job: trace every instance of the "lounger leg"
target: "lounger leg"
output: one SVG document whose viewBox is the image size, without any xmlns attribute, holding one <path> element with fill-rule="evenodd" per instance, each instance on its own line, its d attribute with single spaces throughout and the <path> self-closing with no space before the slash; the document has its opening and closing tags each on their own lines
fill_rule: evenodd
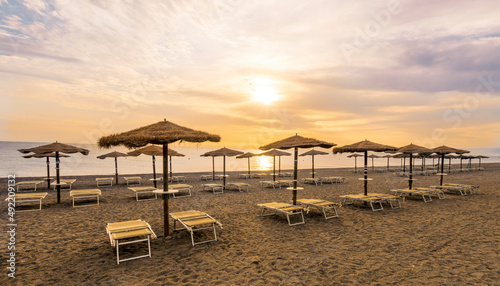
<svg viewBox="0 0 500 286">
<path fill-rule="evenodd" d="M 119 242 L 117 239 L 116 244 L 116 248 L 117 260 L 117 264 L 121 263 L 120 262 L 119 257 Z"/>
<path fill-rule="evenodd" d="M 430 194 L 427 195 L 425 194 L 422 195 L 424 202 L 428 203 L 426 202 L 431 202 L 432 200 L 432 199 L 430 195 Z M 426 195 L 427 197 L 428 196 L 428 200 L 426 200 Z"/>
</svg>

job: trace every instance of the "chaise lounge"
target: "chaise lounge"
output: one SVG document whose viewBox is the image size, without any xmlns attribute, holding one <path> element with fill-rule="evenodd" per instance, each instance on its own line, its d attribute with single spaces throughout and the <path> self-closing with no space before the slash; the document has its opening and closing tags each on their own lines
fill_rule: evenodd
<svg viewBox="0 0 500 286">
<path fill-rule="evenodd" d="M 327 201 L 318 199 L 298 199 L 296 204 L 301 204 L 306 206 L 306 210 L 309 214 L 310 208 L 310 207 L 314 207 L 320 210 L 323 214 L 325 218 L 325 220 L 327 219 L 334 218 L 338 218 L 338 214 L 336 210 L 337 203 Z M 326 210 L 331 211 L 333 211 L 334 215 L 327 216 Z"/>
<path fill-rule="evenodd" d="M 157 238 L 151 227 L 147 222 L 140 220 L 130 220 L 132 221 L 127 221 L 112 223 L 108 223 L 106 227 L 106 231 L 109 237 L 111 245 L 116 247 L 117 263 L 118 264 L 125 261 L 147 257 L 151 257 L 150 239 Z M 144 255 L 137 256 L 120 260 L 119 253 L 119 246 L 134 243 L 142 242 L 147 240 L 148 250 L 148 254 Z M 124 243 L 120 241 L 125 240 Z"/>
<path fill-rule="evenodd" d="M 170 217 L 174 220 L 174 231 L 181 230 L 182 228 L 177 229 L 176 224 L 177 222 L 181 224 L 181 226 L 189 232 L 191 236 L 192 246 L 199 244 L 210 242 L 217 241 L 217 236 L 216 232 L 215 225 L 219 225 L 222 230 L 222 224 L 209 215 L 203 212 L 194 210 L 185 211 L 170 213 Z M 213 239 L 209 239 L 195 242 L 194 237 L 194 232 L 204 230 L 206 229 L 213 229 Z"/>
<path fill-rule="evenodd" d="M 277 215 L 275 214 L 280 213 L 281 213 L 285 215 L 287 219 L 289 226 L 292 226 L 300 224 L 304 224 L 305 222 L 303 214 L 304 208 L 302 207 L 286 203 L 282 203 L 275 202 L 271 203 L 258 204 L 259 207 L 262 207 L 262 211 L 261 216 Z M 299 221 L 295 223 L 291 223 L 290 218 L 290 216 L 299 216 L 300 220 Z M 264 214 L 266 210 L 274 211 L 274 213 L 266 215 L 264 215 Z"/>
</svg>

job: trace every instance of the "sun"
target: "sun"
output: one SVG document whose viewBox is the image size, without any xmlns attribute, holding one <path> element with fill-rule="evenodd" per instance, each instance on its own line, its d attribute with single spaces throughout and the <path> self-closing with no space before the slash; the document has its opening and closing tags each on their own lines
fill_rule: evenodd
<svg viewBox="0 0 500 286">
<path fill-rule="evenodd" d="M 253 84 L 252 94 L 253 98 L 254 101 L 262 103 L 266 105 L 270 105 L 277 100 L 281 98 L 280 97 L 278 90 L 277 90 L 272 82 L 268 80 L 264 80 L 260 79 L 261 80 L 255 80 Z"/>
</svg>

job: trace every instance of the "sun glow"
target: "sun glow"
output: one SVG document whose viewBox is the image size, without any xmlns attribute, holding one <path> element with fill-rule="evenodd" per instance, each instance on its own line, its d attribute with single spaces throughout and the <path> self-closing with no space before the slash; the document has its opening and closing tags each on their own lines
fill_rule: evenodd
<svg viewBox="0 0 500 286">
<path fill-rule="evenodd" d="M 253 98 L 254 101 L 262 103 L 266 105 L 270 105 L 271 104 L 280 98 L 279 92 L 278 91 L 270 80 L 266 80 L 258 79 L 259 80 L 254 80 L 252 92 Z"/>
</svg>

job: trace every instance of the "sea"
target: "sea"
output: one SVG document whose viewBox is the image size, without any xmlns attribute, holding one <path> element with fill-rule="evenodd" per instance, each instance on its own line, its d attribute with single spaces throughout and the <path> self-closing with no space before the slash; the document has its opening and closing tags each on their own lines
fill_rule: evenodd
<svg viewBox="0 0 500 286">
<path fill-rule="evenodd" d="M 120 146 L 107 149 L 101 149 L 95 144 L 73 144 L 65 143 L 90 150 L 87 156 L 79 154 L 67 154 L 71 157 L 60 158 L 60 176 L 91 175 L 111 175 L 115 174 L 114 158 L 98 159 L 97 156 L 114 151 L 126 153 L 133 150 Z M 12 175 L 19 177 L 42 177 L 47 175 L 46 158 L 23 158 L 25 154 L 19 153 L 18 149 L 30 148 L 51 143 L 52 142 L 24 142 L 0 141 L 0 176 L 5 177 Z M 182 157 L 171 157 L 173 174 L 178 173 L 202 172 L 211 173 L 214 166 L 217 173 L 221 173 L 223 169 L 223 157 L 201 157 L 200 155 L 219 148 L 199 146 L 201 144 L 177 143 L 168 146 L 172 149 L 186 156 Z M 348 153 L 334 155 L 330 149 L 317 149 L 330 153 L 326 155 L 315 155 L 314 160 L 315 169 L 330 168 L 354 168 L 355 162 L 360 168 L 363 163 L 363 158 L 347 158 Z M 118 171 L 120 175 L 152 173 L 152 157 L 147 155 L 141 155 L 137 157 L 118 157 Z M 500 148 L 472 148 L 470 155 L 482 155 L 490 157 L 481 160 L 481 163 L 500 163 Z M 250 167 L 252 171 L 271 171 L 273 167 L 273 157 L 262 156 L 250 157 Z M 243 172 L 248 170 L 248 158 L 238 159 L 234 157 L 226 157 L 226 171 L 239 171 Z M 285 156 L 275 159 L 276 169 L 289 170 L 293 168 L 293 150 L 284 150 L 292 154 L 292 156 Z M 299 169 L 311 169 L 312 165 L 311 156 L 299 156 L 298 165 Z M 387 166 L 387 158 L 377 158 L 373 160 L 373 165 L 377 167 Z M 162 173 L 162 157 L 156 157 L 156 170 L 158 174 Z M 50 158 L 49 164 L 51 175 L 55 175 L 55 158 Z M 389 166 L 400 167 L 401 159 L 390 159 Z M 235 149 L 244 152 L 260 153 L 259 149 Z M 477 167 L 479 161 L 476 158 L 469 163 Z M 299 149 L 299 155 L 305 152 L 311 149 Z M 373 152 L 369 154 L 386 155 Z M 372 159 L 367 162 L 372 166 Z M 465 159 L 463 164 L 469 164 Z"/>
</svg>

